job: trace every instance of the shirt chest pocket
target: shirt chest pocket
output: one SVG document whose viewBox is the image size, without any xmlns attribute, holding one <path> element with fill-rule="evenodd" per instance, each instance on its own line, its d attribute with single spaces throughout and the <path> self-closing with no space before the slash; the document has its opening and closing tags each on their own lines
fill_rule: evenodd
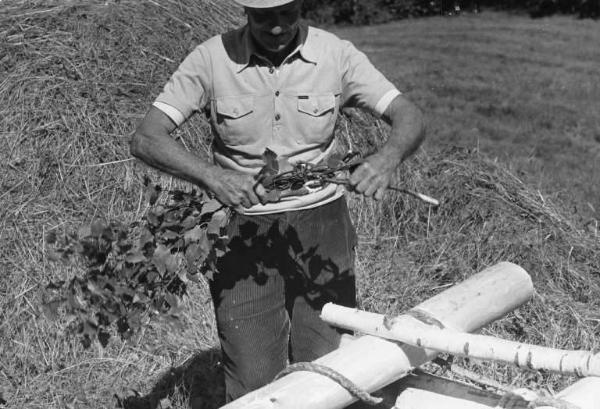
<svg viewBox="0 0 600 409">
<path fill-rule="evenodd" d="M 297 100 L 297 107 L 300 133 L 303 140 L 308 143 L 327 143 L 332 137 L 338 111 L 338 104 L 336 95 L 332 93 L 322 94 L 298 95 Z"/>
<path fill-rule="evenodd" d="M 224 97 L 216 98 L 214 102 L 214 120 L 213 124 L 221 140 L 227 145 L 233 146 L 251 143 L 252 135 L 257 134 L 254 132 L 255 112 L 255 103 L 254 96 L 236 96 L 232 97 Z"/>
</svg>

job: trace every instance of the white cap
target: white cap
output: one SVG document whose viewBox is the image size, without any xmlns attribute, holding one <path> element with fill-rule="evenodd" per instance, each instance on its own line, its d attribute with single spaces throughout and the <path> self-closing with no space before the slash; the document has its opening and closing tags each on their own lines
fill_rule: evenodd
<svg viewBox="0 0 600 409">
<path fill-rule="evenodd" d="M 237 3 L 243 6 L 251 8 L 271 8 L 283 5 L 289 3 L 293 2 L 295 0 L 233 0 Z"/>
</svg>

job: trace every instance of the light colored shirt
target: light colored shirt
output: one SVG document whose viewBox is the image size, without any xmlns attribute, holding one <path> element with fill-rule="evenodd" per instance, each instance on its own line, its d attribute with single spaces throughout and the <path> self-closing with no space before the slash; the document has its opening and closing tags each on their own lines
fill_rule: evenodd
<svg viewBox="0 0 600 409">
<path fill-rule="evenodd" d="M 196 112 L 205 111 L 209 116 L 213 132 L 214 161 L 222 167 L 256 175 L 264 165 L 262 157 L 266 147 L 291 163 L 303 162 L 317 163 L 334 150 L 334 127 L 340 107 L 357 107 L 366 109 L 380 116 L 395 97 L 401 93 L 370 63 L 367 57 L 350 43 L 326 31 L 301 24 L 299 45 L 277 68 L 261 56 L 254 46 L 247 26 L 210 39 L 196 47 L 181 64 L 153 103 L 179 125 Z M 254 206 L 245 210 L 245 214 L 259 214 L 315 207 L 339 198 L 343 193 L 343 187 L 328 185 L 306 195 L 286 198 L 280 202 Z"/>
</svg>

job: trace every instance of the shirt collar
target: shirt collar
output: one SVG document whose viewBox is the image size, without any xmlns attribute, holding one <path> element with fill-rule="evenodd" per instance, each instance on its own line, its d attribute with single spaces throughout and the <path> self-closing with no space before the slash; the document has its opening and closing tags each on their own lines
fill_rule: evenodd
<svg viewBox="0 0 600 409">
<path fill-rule="evenodd" d="M 235 42 L 238 46 L 237 48 L 238 62 L 238 73 L 248 67 L 251 61 L 252 56 L 256 56 L 260 57 L 260 53 L 256 48 L 255 44 L 252 40 L 248 25 L 246 25 L 237 30 L 236 29 L 234 34 L 237 38 Z M 315 46 L 309 35 L 309 26 L 304 22 L 300 22 L 299 29 L 300 43 L 290 54 L 290 56 L 299 53 L 302 58 L 308 62 L 315 64 L 317 64 L 317 60 Z"/>
</svg>

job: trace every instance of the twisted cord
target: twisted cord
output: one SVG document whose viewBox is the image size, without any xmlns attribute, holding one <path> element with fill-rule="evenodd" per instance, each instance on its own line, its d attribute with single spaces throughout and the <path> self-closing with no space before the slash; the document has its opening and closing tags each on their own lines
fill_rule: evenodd
<svg viewBox="0 0 600 409">
<path fill-rule="evenodd" d="M 333 369 L 323 365 L 307 362 L 301 362 L 290 365 L 279 373 L 275 378 L 275 380 L 293 372 L 302 371 L 317 373 L 327 377 L 334 381 L 344 388 L 353 396 L 365 403 L 373 406 L 380 403 L 384 400 L 379 397 L 374 397 L 364 390 L 360 388 L 348 378 Z"/>
</svg>

